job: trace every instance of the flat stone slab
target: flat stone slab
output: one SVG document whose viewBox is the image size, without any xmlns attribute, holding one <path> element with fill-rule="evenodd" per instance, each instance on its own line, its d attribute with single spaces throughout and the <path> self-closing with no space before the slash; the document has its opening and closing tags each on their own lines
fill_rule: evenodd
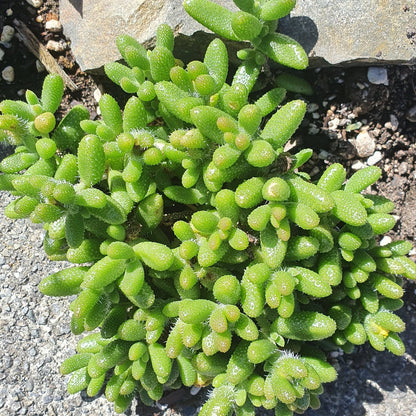
<svg viewBox="0 0 416 416">
<path fill-rule="evenodd" d="M 363 63 L 372 64 L 416 64 L 416 5 L 415 1 L 401 0 L 298 0 L 296 7 L 288 17 L 281 20 L 280 31 L 287 34 L 300 42 L 307 51 L 311 59 L 311 63 L 316 63 L 335 65 Z"/>
<path fill-rule="evenodd" d="M 280 22 L 279 30 L 298 40 L 309 54 L 311 65 L 340 65 L 360 63 L 371 64 L 416 64 L 416 4 L 407 0 L 367 0 L 359 2 L 355 0 L 300 0 L 290 15 Z M 148 46 L 152 46 L 158 25 L 166 23 L 173 28 L 178 39 L 176 46 L 176 56 L 185 59 L 188 51 L 198 49 L 202 52 L 206 45 L 212 38 L 208 31 L 189 17 L 183 9 L 181 0 L 124 0 L 120 1 L 100 0 L 60 0 L 60 19 L 64 29 L 64 34 L 71 40 L 71 48 L 80 67 L 84 71 L 98 69 L 106 63 L 121 59 L 115 44 L 115 38 L 121 34 L 129 34 Z M 232 0 L 215 0 L 228 8 L 236 10 Z"/>
</svg>

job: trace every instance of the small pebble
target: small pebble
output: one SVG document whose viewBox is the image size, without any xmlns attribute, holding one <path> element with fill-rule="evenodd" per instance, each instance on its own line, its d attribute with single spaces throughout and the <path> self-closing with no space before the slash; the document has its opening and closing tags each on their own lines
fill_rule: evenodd
<svg viewBox="0 0 416 416">
<path fill-rule="evenodd" d="M 33 379 L 28 379 L 25 384 L 25 387 L 28 392 L 29 392 L 33 391 L 34 385 L 33 381 L 31 380 Z"/>
<path fill-rule="evenodd" d="M 416 105 L 413 106 L 407 110 L 406 115 L 406 119 L 411 122 L 416 122 Z"/>
<path fill-rule="evenodd" d="M 338 118 L 334 118 L 334 119 L 329 121 L 328 124 L 328 129 L 333 131 L 336 130 L 340 123 L 340 119 Z"/>
<path fill-rule="evenodd" d="M 319 105 L 316 103 L 309 103 L 307 106 L 307 112 L 310 113 L 316 112 L 319 108 Z"/>
<path fill-rule="evenodd" d="M 390 121 L 392 128 L 391 126 L 392 131 L 396 131 L 397 130 L 399 126 L 399 122 L 397 117 L 393 114 L 390 114 Z"/>
<path fill-rule="evenodd" d="M 45 395 L 43 398 L 43 403 L 45 404 L 49 404 L 53 401 L 53 397 L 49 395 Z"/>
<path fill-rule="evenodd" d="M 3 366 L 2 364 L 3 369 L 7 369 L 11 367 L 12 367 L 13 363 L 12 359 L 10 358 L 12 357 L 6 356 L 3 360 Z"/>
<path fill-rule="evenodd" d="M 375 151 L 374 154 L 367 159 L 367 164 L 370 166 L 374 165 L 377 163 L 382 160 L 382 153 L 379 151 Z"/>
<path fill-rule="evenodd" d="M 197 386 L 192 386 L 190 390 L 190 394 L 193 395 L 199 394 L 198 393 L 201 389 L 201 387 Z"/>
<path fill-rule="evenodd" d="M 101 91 L 99 88 L 96 88 L 93 93 L 93 96 L 97 103 L 98 102 L 99 102 L 102 96 L 102 92 Z"/>
<path fill-rule="evenodd" d="M 314 124 L 309 124 L 309 127 L 308 134 L 313 135 L 315 135 L 319 133 L 320 129 Z"/>
<path fill-rule="evenodd" d="M 4 50 L 0 48 L 0 61 L 2 61 L 5 54 Z"/>
<path fill-rule="evenodd" d="M 11 66 L 6 66 L 2 71 L 2 78 L 7 82 L 13 82 L 15 78 L 14 68 Z"/>
<path fill-rule="evenodd" d="M 380 243 L 379 241 L 380 246 L 384 246 L 392 242 L 392 238 L 390 236 L 386 235 L 380 240 Z"/>
<path fill-rule="evenodd" d="M 45 70 L 45 66 L 38 60 L 36 60 L 36 68 L 38 73 L 44 72 Z"/>
<path fill-rule="evenodd" d="M 166 404 L 162 404 L 157 401 L 156 400 L 155 404 L 158 409 L 164 411 L 168 408 L 168 405 Z"/>
<path fill-rule="evenodd" d="M 27 351 L 28 354 L 33 357 L 37 355 L 37 352 L 35 348 L 33 347 L 31 348 Z"/>
<path fill-rule="evenodd" d="M 57 52 L 62 52 L 66 50 L 67 46 L 65 42 L 63 41 L 59 41 L 49 40 L 46 45 L 46 48 L 49 50 Z"/>
<path fill-rule="evenodd" d="M 389 85 L 387 69 L 383 67 L 368 67 L 367 77 L 370 83 L 377 85 L 378 85 L 382 84 L 387 86 Z"/>
<path fill-rule="evenodd" d="M 50 19 L 52 20 L 47 21 L 45 25 L 45 29 L 52 32 L 56 33 L 61 31 L 62 30 L 62 26 L 60 22 L 59 21 L 55 19 Z"/>
<path fill-rule="evenodd" d="M 15 29 L 12 27 L 8 25 L 5 25 L 3 28 L 0 38 L 1 42 L 5 42 L 7 43 L 11 41 L 15 33 Z"/>
<path fill-rule="evenodd" d="M 361 169 L 367 166 L 366 165 L 366 164 L 359 160 L 358 160 L 354 162 L 351 166 L 352 169 L 356 171 Z"/>
<path fill-rule="evenodd" d="M 28 4 L 36 8 L 38 8 L 43 4 L 43 0 L 26 0 Z"/>
<path fill-rule="evenodd" d="M 315 166 L 310 172 L 310 176 L 314 176 L 318 174 L 319 172 L 320 174 L 320 170 L 318 166 Z"/>
<path fill-rule="evenodd" d="M 374 153 L 375 149 L 375 142 L 368 132 L 365 132 L 367 131 L 359 133 L 356 137 L 355 145 L 357 152 L 358 156 L 363 158 L 371 156 Z"/>
<path fill-rule="evenodd" d="M 13 10 L 10 8 L 5 11 L 7 12 L 5 12 L 7 17 L 9 17 L 13 15 Z"/>
<path fill-rule="evenodd" d="M 325 150 L 321 150 L 318 156 L 319 159 L 324 160 L 328 158 L 329 153 Z"/>
<path fill-rule="evenodd" d="M 398 169 L 398 173 L 401 175 L 405 175 L 408 171 L 408 164 L 407 162 L 403 162 L 399 165 Z"/>
</svg>

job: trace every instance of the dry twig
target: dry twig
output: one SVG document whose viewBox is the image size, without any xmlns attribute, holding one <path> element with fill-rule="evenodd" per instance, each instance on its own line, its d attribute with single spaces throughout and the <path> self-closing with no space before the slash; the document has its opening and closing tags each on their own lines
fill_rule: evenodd
<svg viewBox="0 0 416 416">
<path fill-rule="evenodd" d="M 65 85 L 72 91 L 77 90 L 78 87 L 76 85 L 65 72 L 58 64 L 53 56 L 49 52 L 44 45 L 43 46 L 33 33 L 24 23 L 17 19 L 14 19 L 13 23 L 22 41 L 27 48 L 34 54 L 50 73 L 55 73 L 61 76 L 64 81 Z"/>
</svg>

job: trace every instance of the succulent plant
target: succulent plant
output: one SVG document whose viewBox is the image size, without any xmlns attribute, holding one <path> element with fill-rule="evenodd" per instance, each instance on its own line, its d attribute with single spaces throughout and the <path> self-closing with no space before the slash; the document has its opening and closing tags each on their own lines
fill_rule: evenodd
<svg viewBox="0 0 416 416">
<path fill-rule="evenodd" d="M 323 384 L 335 380 L 337 371 L 327 362 L 325 352 L 336 347 L 348 352 L 367 341 L 377 350 L 387 349 L 397 356 L 405 352 L 399 334 L 406 326 L 394 312 L 402 307 L 403 279 L 416 279 L 416 266 L 407 256 L 412 247 L 408 241 L 397 241 L 381 247 L 377 237 L 394 228 L 393 203 L 384 197 L 366 193 L 366 188 L 381 178 L 381 170 L 374 166 L 361 169 L 346 180 L 346 171 L 340 163 L 329 166 L 315 183 L 300 168 L 313 155 L 309 148 L 292 155 L 283 148 L 301 123 L 307 104 L 298 98 L 281 105 L 288 90 L 310 95 L 310 85 L 290 74 L 279 75 L 276 88 L 253 95 L 258 77 L 267 58 L 298 70 L 307 67 L 307 55 L 297 42 L 276 32 L 277 20 L 290 12 L 295 0 L 233 0 L 241 10 L 235 13 L 207 0 L 185 0 L 184 7 L 193 18 L 224 38 L 251 43 L 237 54 L 242 63 L 230 77 L 227 47 L 218 37 L 208 45 L 203 61 L 184 63 L 173 57 L 174 34 L 167 25 L 159 26 L 155 49 L 148 51 L 129 35 L 121 35 L 116 43 L 125 62 L 105 65 L 105 74 L 131 96 L 122 110 L 114 98 L 104 93 L 99 103 L 102 119 L 90 120 L 89 110 L 78 104 L 56 125 L 55 115 L 64 93 L 63 81 L 56 75 L 47 75 L 40 98 L 27 90 L 26 102 L 6 100 L 0 103 L 0 137 L 15 145 L 15 153 L 1 161 L 0 187 L 18 197 L 5 209 L 11 219 L 29 218 L 45 227 L 44 249 L 51 260 L 68 260 L 75 265 L 46 277 L 38 284 L 41 292 L 50 296 L 73 296 L 71 329 L 74 334 L 89 333 L 77 343 L 77 354 L 63 361 L 60 373 L 70 376 L 67 389 L 71 394 L 86 389 L 88 396 L 95 396 L 105 384 L 106 399 L 115 403 L 116 412 L 122 413 L 137 394 L 145 405 L 160 399 L 165 390 L 189 386 L 214 386 L 199 415 L 254 415 L 257 407 L 275 410 L 276 416 L 284 416 L 318 407 Z"/>
</svg>

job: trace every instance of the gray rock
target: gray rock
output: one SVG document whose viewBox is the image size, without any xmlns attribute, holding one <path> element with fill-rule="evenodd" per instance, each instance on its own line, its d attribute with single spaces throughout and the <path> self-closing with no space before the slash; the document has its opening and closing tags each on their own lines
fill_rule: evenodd
<svg viewBox="0 0 416 416">
<path fill-rule="evenodd" d="M 415 21 L 416 3 L 405 0 L 369 0 L 358 2 L 351 0 L 344 1 L 338 0 L 306 0 L 297 2 L 297 6 L 288 18 L 283 19 L 280 25 L 280 30 L 298 40 L 304 47 L 315 62 L 332 65 L 364 63 L 371 64 L 416 62 L 416 46 L 408 34 L 410 28 L 415 28 Z"/>
<path fill-rule="evenodd" d="M 356 1 L 305 0 L 298 3 L 294 11 L 280 22 L 280 31 L 293 37 L 301 43 L 311 58 L 311 65 L 361 63 L 379 64 L 384 63 L 408 63 L 416 61 L 416 47 L 407 34 L 415 25 L 414 16 L 416 5 L 406 0 L 398 0 L 393 2 L 386 0 L 368 0 L 357 5 Z M 157 26 L 165 22 L 173 28 L 177 37 L 176 56 L 186 59 L 192 49 L 193 59 L 201 54 L 212 37 L 207 30 L 190 18 L 183 9 L 181 0 L 124 0 L 122 8 L 118 2 L 107 0 L 60 0 L 60 20 L 64 29 L 64 34 L 71 40 L 71 47 L 76 59 L 82 70 L 92 70 L 101 68 L 105 63 L 121 59 L 115 44 L 115 37 L 126 32 L 148 46 L 153 46 Z M 231 0 L 215 0 L 228 8 L 235 10 L 235 6 Z"/>
<path fill-rule="evenodd" d="M 198 37 L 198 42 L 183 45 L 183 36 L 189 37 L 198 31 L 204 31 L 203 27 L 188 16 L 182 6 L 182 0 L 124 0 L 121 8 L 120 3 L 108 0 L 102 0 L 98 2 L 94 0 L 60 0 L 60 20 L 63 26 L 64 33 L 71 41 L 71 47 L 75 57 L 82 70 L 91 70 L 99 68 L 108 62 L 120 59 L 120 55 L 115 44 L 116 36 L 123 34 L 128 34 L 148 46 L 153 46 L 157 27 L 164 22 L 173 28 L 178 39 L 176 45 L 177 50 L 181 51 L 177 56 L 186 55 L 187 50 L 192 47 L 203 50 L 203 45 L 207 44 L 213 38 L 203 33 Z M 236 10 L 236 7 L 231 0 L 222 0 L 221 2 L 225 7 Z"/>
<path fill-rule="evenodd" d="M 370 83 L 378 85 L 379 84 L 383 84 L 387 86 L 389 85 L 388 75 L 387 70 L 387 68 L 383 67 L 369 67 L 368 69 L 367 76 Z"/>
<path fill-rule="evenodd" d="M 408 121 L 412 122 L 416 122 L 416 105 L 415 105 L 408 109 L 408 111 L 406 113 L 406 117 Z"/>
</svg>

